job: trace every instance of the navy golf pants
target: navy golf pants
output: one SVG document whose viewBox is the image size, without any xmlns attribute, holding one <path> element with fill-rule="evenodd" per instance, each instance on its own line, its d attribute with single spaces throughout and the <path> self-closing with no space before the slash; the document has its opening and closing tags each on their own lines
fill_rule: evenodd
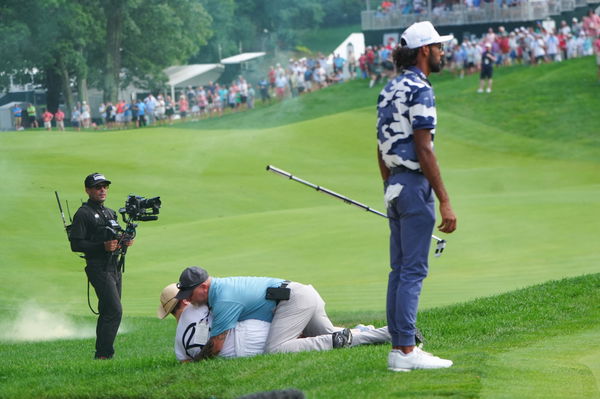
<svg viewBox="0 0 600 399">
<path fill-rule="evenodd" d="M 388 188 L 401 189 L 399 195 L 389 203 L 387 211 L 389 216 L 390 236 L 390 257 L 391 271 L 389 275 L 387 298 L 387 320 L 393 346 L 408 346 L 415 345 L 416 320 L 418 304 L 423 281 L 428 272 L 428 257 L 435 220 L 435 215 L 433 191 L 427 179 L 421 173 L 405 172 L 391 176 L 388 180 Z"/>
</svg>

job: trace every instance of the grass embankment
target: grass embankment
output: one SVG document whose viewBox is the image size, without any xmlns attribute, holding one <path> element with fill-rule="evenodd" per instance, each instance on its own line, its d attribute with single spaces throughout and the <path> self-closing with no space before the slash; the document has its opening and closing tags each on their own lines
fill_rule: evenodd
<svg viewBox="0 0 600 399">
<path fill-rule="evenodd" d="M 451 369 L 393 374 L 386 369 L 387 345 L 360 347 L 329 352 L 260 356 L 248 359 L 216 360 L 199 364 L 177 365 L 171 352 L 173 320 L 160 321 L 149 318 L 134 318 L 127 321 L 131 332 L 118 337 L 120 350 L 117 358 L 108 362 L 91 361 L 88 356 L 92 340 L 58 341 L 45 343 L 2 345 L 2 356 L 0 397 L 13 398 L 45 397 L 50 398 L 96 397 L 100 398 L 131 397 L 158 398 L 230 398 L 253 392 L 294 387 L 304 391 L 309 398 L 439 398 L 443 397 L 476 398 L 597 398 L 600 379 L 600 329 L 596 321 L 600 318 L 600 275 L 596 274 L 541 285 L 502 295 L 423 312 L 420 323 L 426 335 L 433 338 L 427 348 L 454 360 L 455 364 Z M 374 320 L 380 326 L 384 320 Z"/>
<path fill-rule="evenodd" d="M 593 295 L 565 311 L 548 326 L 532 316 L 521 319 L 518 312 L 507 312 L 506 319 L 493 317 L 499 306 L 492 302 L 454 326 L 467 325 L 469 317 L 483 324 L 448 335 L 436 325 L 448 309 L 424 312 L 419 319 L 431 340 L 431 349 L 458 361 L 456 369 L 431 374 L 388 375 L 384 370 L 386 347 L 362 348 L 325 354 L 306 354 L 176 367 L 170 354 L 173 323 L 153 320 L 159 291 L 178 276 L 183 267 L 199 263 L 215 275 L 273 275 L 313 284 L 322 294 L 335 321 L 348 325 L 368 320 L 383 324 L 387 267 L 387 229 L 385 221 L 267 173 L 264 166 L 270 163 L 381 210 L 381 189 L 375 157 L 375 105 L 378 89 L 367 89 L 365 82 L 353 82 L 283 103 L 214 120 L 163 128 L 107 132 L 17 132 L 0 134 L 0 229 L 5 232 L 0 249 L 1 272 L 0 307 L 5 320 L 30 298 L 47 311 L 74 314 L 87 325 L 93 324 L 85 302 L 85 278 L 81 261 L 69 252 L 52 191 L 57 188 L 75 211 L 77 200 L 83 197 L 82 181 L 87 172 L 102 171 L 113 181 L 107 204 L 114 209 L 122 206 L 127 194 L 160 195 L 164 202 L 159 221 L 141 224 L 135 246 L 129 251 L 124 284 L 125 333 L 117 339 L 117 360 L 107 363 L 91 362 L 91 340 L 47 343 L 2 344 L 2 388 L 6 396 L 42 396 L 45 391 L 51 396 L 206 396 L 210 391 L 228 397 L 255 390 L 294 385 L 312 392 L 314 397 L 361 397 L 418 396 L 501 397 L 506 389 L 503 382 L 513 379 L 517 387 L 550 387 L 574 374 L 584 379 L 598 368 L 594 330 L 577 314 L 598 301 Z M 597 138 L 598 122 L 590 113 L 600 108 L 592 57 L 539 67 L 497 70 L 493 94 L 476 94 L 477 76 L 456 80 L 447 75 L 434 76 L 440 122 L 435 146 L 460 224 L 441 259 L 433 259 L 420 304 L 423 310 L 505 292 L 553 279 L 598 272 L 600 257 L 593 242 L 600 226 L 600 146 Z M 507 367 L 526 358 L 539 366 L 517 376 Z M 522 344 L 523 333 L 539 329 L 538 337 Z M 548 369 L 543 356 L 552 356 L 558 367 Z M 559 366 L 580 361 L 590 370 Z M 540 116 L 523 129 L 527 114 Z M 557 397 L 570 397 L 556 387 Z M 551 309 L 540 308 L 540 314 L 552 314 Z M 527 393 L 505 397 L 531 397 Z M 509 328 L 514 319 L 517 333 Z"/>
</svg>

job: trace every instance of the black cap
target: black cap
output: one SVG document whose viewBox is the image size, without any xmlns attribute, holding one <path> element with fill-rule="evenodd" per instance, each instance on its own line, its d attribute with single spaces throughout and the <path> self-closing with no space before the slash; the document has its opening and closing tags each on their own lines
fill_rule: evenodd
<svg viewBox="0 0 600 399">
<path fill-rule="evenodd" d="M 181 273 L 177 287 L 179 290 L 178 294 L 174 297 L 181 300 L 184 299 L 188 299 L 191 295 L 194 289 L 199 285 L 203 283 L 207 280 L 209 276 L 207 271 L 200 267 L 193 266 L 187 268 Z"/>
<path fill-rule="evenodd" d="M 111 181 L 107 180 L 104 175 L 96 172 L 91 174 L 86 177 L 84 181 L 85 187 L 90 188 L 102 183 L 109 184 L 111 184 Z"/>
</svg>

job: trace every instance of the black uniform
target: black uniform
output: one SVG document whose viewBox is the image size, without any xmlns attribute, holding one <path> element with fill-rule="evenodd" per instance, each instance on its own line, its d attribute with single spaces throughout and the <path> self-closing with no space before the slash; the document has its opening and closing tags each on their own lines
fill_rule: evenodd
<svg viewBox="0 0 600 399">
<path fill-rule="evenodd" d="M 481 66 L 480 79 L 492 79 L 493 75 L 493 64 L 494 62 L 492 53 L 488 50 L 486 50 L 482 55 Z"/>
<path fill-rule="evenodd" d="M 95 290 L 98 298 L 98 307 L 99 315 L 96 332 L 96 357 L 111 357 L 114 353 L 113 344 L 121 321 L 122 313 L 121 299 L 122 273 L 117 263 L 118 257 L 116 253 L 107 252 L 104 247 L 104 242 L 114 239 L 113 235 L 107 228 L 118 228 L 117 216 L 114 211 L 88 199 L 75 213 L 69 236 L 72 252 L 84 252 L 87 265 L 85 269 L 88 278 Z"/>
</svg>

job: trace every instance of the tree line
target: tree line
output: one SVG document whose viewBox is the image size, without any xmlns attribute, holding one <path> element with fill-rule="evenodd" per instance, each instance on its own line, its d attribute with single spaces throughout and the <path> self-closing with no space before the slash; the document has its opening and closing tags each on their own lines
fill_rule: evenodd
<svg viewBox="0 0 600 399">
<path fill-rule="evenodd" d="M 119 88 L 133 83 L 138 87 L 154 90 L 163 86 L 166 80 L 163 69 L 172 65 L 201 62 L 218 62 L 220 58 L 236 54 L 241 47 L 245 51 L 272 50 L 276 48 L 289 48 L 295 44 L 300 31 L 319 27 L 358 22 L 363 0 L 83 0 L 30 0 L 26 2 L 14 0 L 3 0 L 0 6 L 0 89 L 6 90 L 11 79 L 16 83 L 33 80 L 47 89 L 47 107 L 52 111 L 57 109 L 62 94 L 68 109 L 72 108 L 75 91 L 81 100 L 86 99 L 88 88 L 93 87 L 103 91 L 104 101 L 116 102 Z"/>
</svg>

